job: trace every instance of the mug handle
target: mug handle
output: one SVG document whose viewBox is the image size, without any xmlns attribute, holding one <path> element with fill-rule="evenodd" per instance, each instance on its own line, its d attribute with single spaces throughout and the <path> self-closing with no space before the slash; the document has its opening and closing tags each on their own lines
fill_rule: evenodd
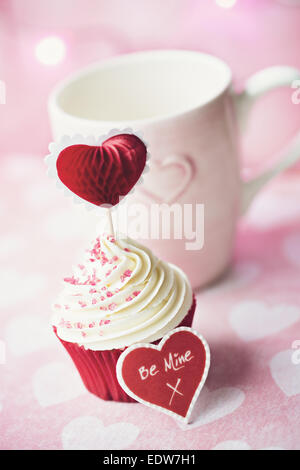
<svg viewBox="0 0 300 470">
<path fill-rule="evenodd" d="M 276 66 L 267 68 L 256 73 L 247 80 L 244 90 L 239 93 L 234 93 L 234 99 L 239 123 L 242 130 L 244 130 L 249 113 L 256 100 L 267 92 L 275 88 L 286 86 L 292 87 L 293 81 L 300 79 L 300 71 L 294 68 L 287 66 Z M 242 214 L 246 212 L 252 201 L 261 188 L 274 177 L 291 166 L 300 159 L 300 131 L 288 146 L 288 147 L 277 163 L 257 177 L 247 182 L 243 183 L 243 187 Z"/>
</svg>

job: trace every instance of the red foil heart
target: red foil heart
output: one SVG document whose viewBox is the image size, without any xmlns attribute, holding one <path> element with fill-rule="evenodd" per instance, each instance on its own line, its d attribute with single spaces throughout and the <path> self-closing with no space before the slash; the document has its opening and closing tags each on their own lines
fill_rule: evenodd
<svg viewBox="0 0 300 470">
<path fill-rule="evenodd" d="M 100 146 L 92 146 L 81 144 L 68 146 L 60 152 L 56 162 L 57 174 L 62 183 L 78 196 L 87 201 L 98 206 L 103 205 L 115 205 L 119 203 L 120 197 L 128 194 L 140 178 L 146 164 L 147 150 L 143 141 L 133 134 L 119 134 L 108 139 Z"/>
<path fill-rule="evenodd" d="M 174 330 L 162 340 L 158 346 L 151 344 L 140 344 L 134 345 L 125 350 L 120 357 L 117 364 L 117 374 L 119 382 L 126 393 L 138 401 L 152 407 L 158 408 L 165 413 L 177 415 L 181 420 L 188 422 L 192 409 L 206 379 L 210 363 L 210 357 L 209 348 L 204 338 L 192 329 L 185 327 Z"/>
</svg>

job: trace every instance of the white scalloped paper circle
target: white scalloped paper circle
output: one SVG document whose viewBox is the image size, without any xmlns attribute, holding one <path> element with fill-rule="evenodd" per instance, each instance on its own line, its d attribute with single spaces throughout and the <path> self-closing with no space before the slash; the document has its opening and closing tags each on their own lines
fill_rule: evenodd
<svg viewBox="0 0 300 470">
<path fill-rule="evenodd" d="M 120 134 L 131 134 L 135 135 L 143 142 L 147 149 L 146 162 L 145 167 L 140 177 L 135 185 L 127 195 L 120 198 L 120 202 L 109 209 L 113 210 L 116 209 L 121 204 L 122 204 L 125 198 L 133 193 L 137 185 L 142 184 L 143 182 L 143 175 L 149 171 L 148 160 L 149 162 L 150 155 L 148 151 L 148 145 L 143 137 L 141 132 L 131 128 L 119 129 L 115 128 L 110 130 L 107 134 L 103 134 L 96 138 L 93 135 L 85 136 L 78 134 L 72 136 L 66 135 L 62 136 L 58 142 L 51 142 L 48 148 L 50 153 L 45 158 L 45 162 L 48 167 L 47 175 L 56 180 L 56 186 L 64 191 L 65 196 L 72 196 L 74 203 L 84 205 L 89 211 L 93 210 L 97 210 L 102 207 L 86 201 L 74 193 L 62 183 L 58 176 L 56 166 L 57 159 L 61 151 L 70 146 L 81 144 L 93 146 L 101 146 L 103 142 L 110 138 Z"/>
<path fill-rule="evenodd" d="M 137 343 L 125 349 L 118 359 L 116 367 L 117 378 L 120 385 L 126 393 L 140 403 L 164 413 L 175 418 L 185 424 L 189 422 L 193 408 L 204 385 L 207 377 L 210 365 L 210 351 L 208 343 L 202 335 L 192 328 L 186 327 L 180 327 L 171 331 L 166 335 L 162 339 L 158 345 L 154 345 L 150 343 Z M 189 408 L 185 417 L 183 417 L 172 411 L 146 401 L 133 393 L 127 386 L 122 375 L 122 369 L 123 363 L 127 355 L 132 351 L 139 348 L 146 348 L 161 351 L 163 346 L 168 339 L 179 331 L 189 331 L 199 338 L 204 347 L 206 356 L 206 362 L 202 377 L 191 401 Z"/>
</svg>

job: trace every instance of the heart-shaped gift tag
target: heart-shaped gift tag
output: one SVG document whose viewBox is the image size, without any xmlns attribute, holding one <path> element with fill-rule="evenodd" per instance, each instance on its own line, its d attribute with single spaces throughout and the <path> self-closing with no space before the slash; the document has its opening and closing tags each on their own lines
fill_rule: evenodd
<svg viewBox="0 0 300 470">
<path fill-rule="evenodd" d="M 84 143 L 80 143 L 67 146 L 59 152 L 56 162 L 56 168 L 58 177 L 63 184 L 70 190 L 78 196 L 88 202 L 98 206 L 103 205 L 115 205 L 119 203 L 121 197 L 127 195 L 138 181 L 146 165 L 147 153 L 147 149 L 144 143 L 137 135 L 130 133 L 120 133 L 109 138 L 100 145 L 88 145 Z"/>
<path fill-rule="evenodd" d="M 148 343 L 136 344 L 126 349 L 119 358 L 117 365 L 117 374 L 118 380 L 125 392 L 139 402 L 173 416 L 187 424 L 193 407 L 206 379 L 210 364 L 210 353 L 208 345 L 204 338 L 193 329 L 186 327 L 179 327 L 165 336 L 157 346 Z"/>
</svg>

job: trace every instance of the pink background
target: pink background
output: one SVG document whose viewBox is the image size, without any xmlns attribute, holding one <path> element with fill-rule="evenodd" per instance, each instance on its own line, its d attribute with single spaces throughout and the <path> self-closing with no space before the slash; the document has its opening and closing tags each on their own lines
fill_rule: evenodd
<svg viewBox="0 0 300 470">
<path fill-rule="evenodd" d="M 223 9 L 212 1 L 166 0 L 59 1 L 29 0 L 1 0 L 0 5 L 0 79 L 6 81 L 6 105 L 0 105 L 1 139 L 0 155 L 1 195 L 0 201 L 1 231 L 0 237 L 1 325 L 0 339 L 5 343 L 6 357 L 0 367 L 0 447 L 4 449 L 104 448 L 155 449 L 270 448 L 299 449 L 300 403 L 300 366 L 292 363 L 292 343 L 300 338 L 300 299 L 299 295 L 300 251 L 300 166 L 279 178 L 257 199 L 248 215 L 240 224 L 232 272 L 219 284 L 199 293 L 195 327 L 207 338 L 212 350 L 212 365 L 206 388 L 201 394 L 195 410 L 195 423 L 183 430 L 173 419 L 136 404 L 103 403 L 84 390 L 69 359 L 50 331 L 48 323 L 50 306 L 60 287 L 59 283 L 89 239 L 97 221 L 89 214 L 66 199 L 46 177 L 43 159 L 51 139 L 46 108 L 47 95 L 54 84 L 65 75 L 90 62 L 125 52 L 157 48 L 177 48 L 198 50 L 214 54 L 226 60 L 234 69 L 236 86 L 241 88 L 246 78 L 256 71 L 269 65 L 284 64 L 300 67 L 300 8 L 283 5 L 275 1 L 238 0 L 232 9 Z M 300 127 L 300 106 L 291 103 L 291 88 L 272 92 L 260 101 L 253 111 L 247 134 L 243 141 L 243 160 L 254 174 L 275 158 L 280 149 Z M 65 60 L 57 66 L 46 66 L 37 61 L 34 50 L 38 40 L 50 35 L 60 36 L 68 47 Z"/>
</svg>

